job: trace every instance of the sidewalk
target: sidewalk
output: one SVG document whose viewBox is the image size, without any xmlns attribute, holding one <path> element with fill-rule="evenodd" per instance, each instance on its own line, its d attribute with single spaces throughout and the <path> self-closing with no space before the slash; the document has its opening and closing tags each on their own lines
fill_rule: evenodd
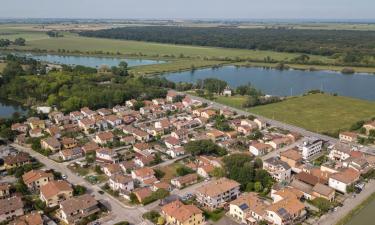
<svg viewBox="0 0 375 225">
<path fill-rule="evenodd" d="M 336 224 L 339 220 L 346 216 L 350 211 L 360 204 L 370 196 L 371 194 L 375 192 L 375 180 L 372 180 L 368 183 L 367 183 L 363 191 L 359 194 L 357 194 L 355 198 L 350 197 L 346 199 L 343 203 L 343 207 L 338 207 L 338 211 L 330 213 L 324 215 L 318 220 L 316 224 L 321 225 L 332 225 Z"/>
</svg>

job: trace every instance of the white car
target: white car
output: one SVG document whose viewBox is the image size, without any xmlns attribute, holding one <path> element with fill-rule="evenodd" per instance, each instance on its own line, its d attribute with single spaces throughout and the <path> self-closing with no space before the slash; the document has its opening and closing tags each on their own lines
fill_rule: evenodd
<svg viewBox="0 0 375 225">
<path fill-rule="evenodd" d="M 63 179 L 67 179 L 67 175 L 63 174 L 62 177 Z"/>
</svg>

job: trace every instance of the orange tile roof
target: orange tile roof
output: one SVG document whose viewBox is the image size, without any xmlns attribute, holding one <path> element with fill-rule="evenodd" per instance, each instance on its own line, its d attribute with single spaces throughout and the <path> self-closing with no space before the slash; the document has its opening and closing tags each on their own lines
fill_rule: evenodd
<svg viewBox="0 0 375 225">
<path fill-rule="evenodd" d="M 352 183 L 358 180 L 360 176 L 360 173 L 357 171 L 351 168 L 347 168 L 337 173 L 332 174 L 331 177 L 332 178 L 334 179 L 342 182 L 348 184 Z"/>
<path fill-rule="evenodd" d="M 135 173 L 137 177 L 145 177 L 150 175 L 154 175 L 155 173 L 153 169 L 148 167 L 145 167 L 138 169 L 133 172 Z"/>
<path fill-rule="evenodd" d="M 297 149 L 293 148 L 292 148 L 290 149 L 289 149 L 285 151 L 280 153 L 280 156 L 297 161 L 302 159 L 302 157 L 300 153 Z"/>
<path fill-rule="evenodd" d="M 233 180 L 226 178 L 220 178 L 219 180 L 213 181 L 205 185 L 204 185 L 197 189 L 197 192 L 202 193 L 200 194 L 206 195 L 212 197 L 214 197 L 232 189 L 240 186 L 241 185 L 237 182 Z"/>
<path fill-rule="evenodd" d="M 67 182 L 63 180 L 59 180 L 57 181 L 51 181 L 44 185 L 40 188 L 40 192 L 42 193 L 45 198 L 49 198 L 54 196 L 64 191 L 68 192 L 70 191 L 72 192 L 73 190 L 68 182 Z"/>
<path fill-rule="evenodd" d="M 272 212 L 278 213 L 278 211 L 282 208 L 283 208 L 291 215 L 298 215 L 300 211 L 302 211 L 305 207 L 305 205 L 297 199 L 295 198 L 287 198 L 273 204 L 268 207 L 267 206 L 267 210 L 274 211 Z M 281 217 L 283 216 L 281 215 L 280 215 Z"/>
<path fill-rule="evenodd" d="M 44 171 L 40 170 L 32 170 L 22 175 L 22 178 L 25 184 L 27 185 L 41 178 L 48 178 L 53 179 L 53 175 L 52 173 L 48 173 Z"/>
<path fill-rule="evenodd" d="M 181 202 L 178 200 L 173 202 L 172 202 L 162 207 L 162 212 L 167 215 L 174 218 L 182 224 L 183 224 L 190 218 L 194 215 L 199 214 L 203 213 L 202 212 L 200 209 L 193 205 L 185 205 Z"/>
</svg>

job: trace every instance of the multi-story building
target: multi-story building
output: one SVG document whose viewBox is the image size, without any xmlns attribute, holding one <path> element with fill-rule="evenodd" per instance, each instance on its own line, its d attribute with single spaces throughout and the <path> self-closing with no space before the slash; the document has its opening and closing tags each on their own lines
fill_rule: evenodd
<svg viewBox="0 0 375 225">
<path fill-rule="evenodd" d="M 263 169 L 267 170 L 273 178 L 280 182 L 281 181 L 285 181 L 283 180 L 289 181 L 291 177 L 291 168 L 286 162 L 282 161 L 275 157 L 273 157 L 263 161 Z"/>
<path fill-rule="evenodd" d="M 165 219 L 167 224 L 186 225 L 200 225 L 205 223 L 205 219 L 204 218 L 203 213 L 200 209 L 193 205 L 185 205 L 181 202 L 177 200 L 177 201 L 172 202 L 162 207 L 162 214 Z"/>
<path fill-rule="evenodd" d="M 304 141 L 302 145 L 300 146 L 299 147 L 302 152 L 302 158 L 306 160 L 318 154 L 322 151 L 323 143 L 323 141 L 319 139 L 313 138 L 308 138 L 308 139 Z"/>
<path fill-rule="evenodd" d="M 214 181 L 202 186 L 196 190 L 197 201 L 201 204 L 209 208 L 214 209 L 222 206 L 228 201 L 234 200 L 239 196 L 240 192 L 240 184 L 233 180 L 226 178 L 221 178 L 221 179 Z"/>
</svg>

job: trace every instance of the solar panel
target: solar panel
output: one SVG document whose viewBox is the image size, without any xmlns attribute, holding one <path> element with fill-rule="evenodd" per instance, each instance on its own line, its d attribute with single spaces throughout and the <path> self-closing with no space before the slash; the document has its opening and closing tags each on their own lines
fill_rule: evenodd
<svg viewBox="0 0 375 225">
<path fill-rule="evenodd" d="M 250 207 L 245 203 L 242 204 L 238 207 L 242 210 L 248 209 Z"/>
</svg>

